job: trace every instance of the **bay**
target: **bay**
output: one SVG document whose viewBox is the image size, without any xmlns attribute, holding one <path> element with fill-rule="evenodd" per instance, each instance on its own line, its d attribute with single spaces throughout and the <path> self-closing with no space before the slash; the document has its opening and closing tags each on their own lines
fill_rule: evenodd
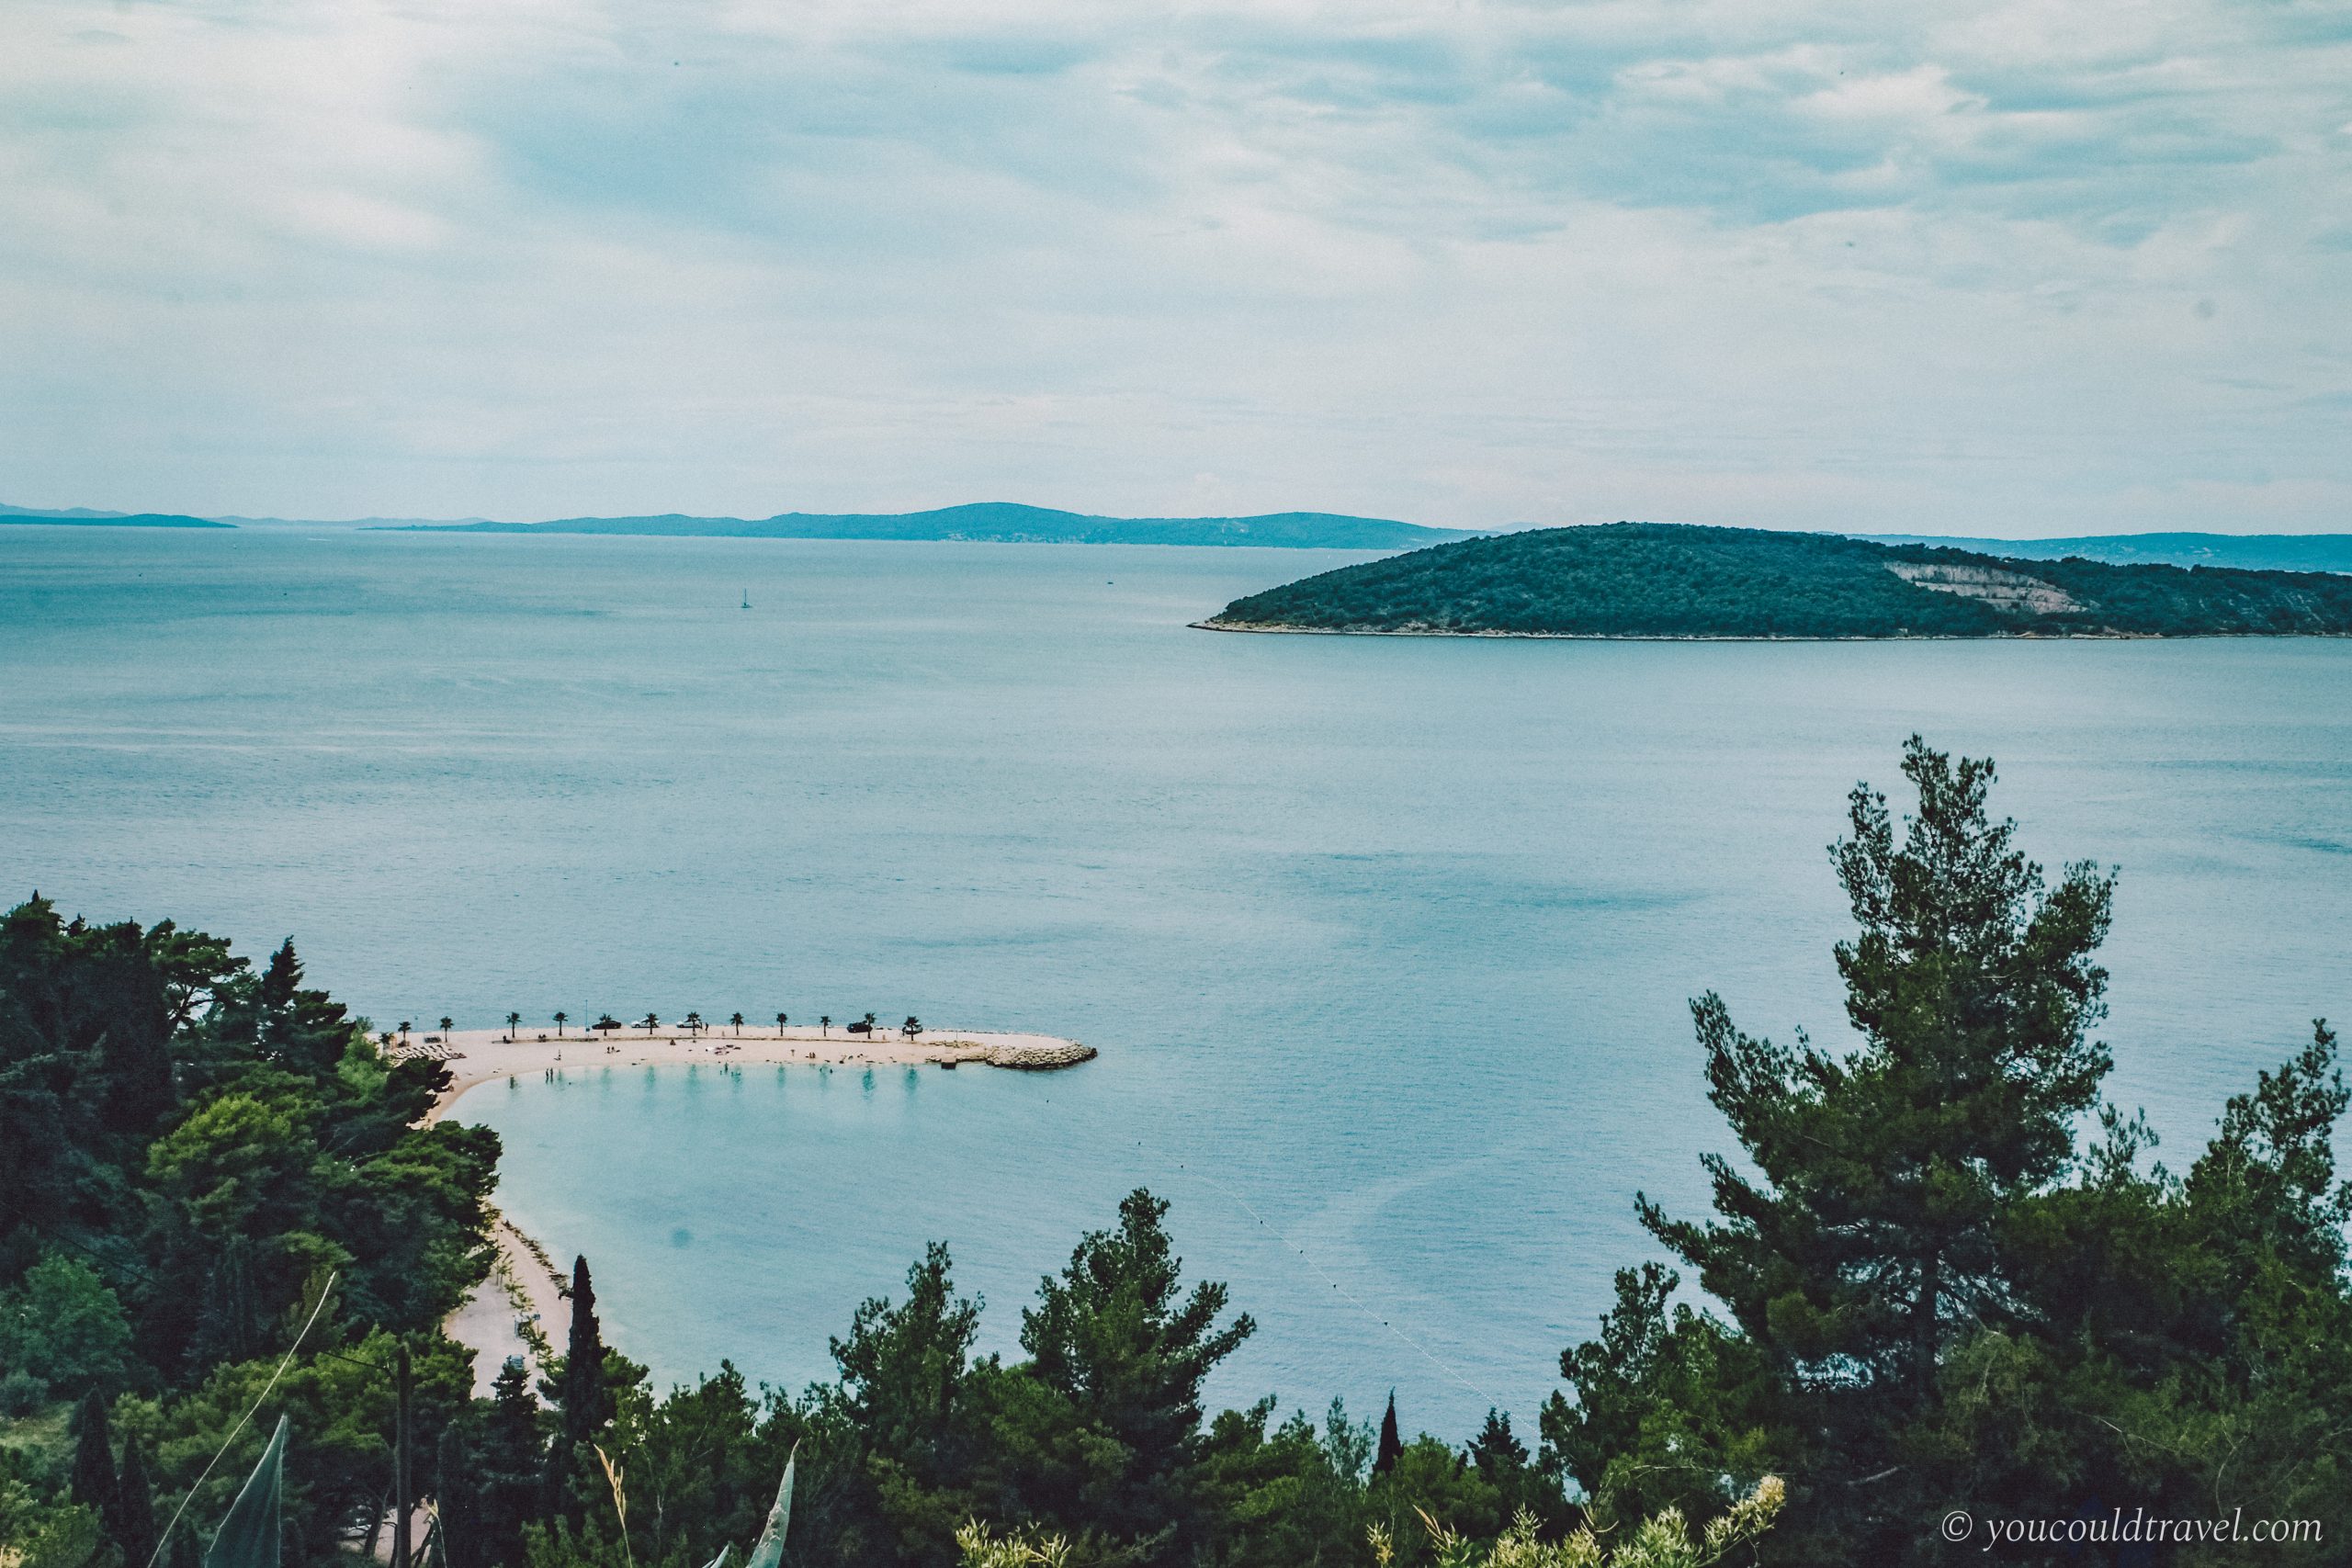
<svg viewBox="0 0 2352 1568">
<path fill-rule="evenodd" d="M 378 1021 L 684 1012 L 899 1017 L 1077 1036 L 1104 1055 L 1070 1074 L 602 1070 L 478 1089 L 461 1104 L 507 1140 L 502 1202 L 556 1249 L 592 1257 L 614 1338 L 669 1381 L 733 1359 L 752 1378 L 794 1386 L 827 1371 L 826 1340 L 936 1237 L 988 1303 L 986 1344 L 1012 1353 L 1035 1282 L 1139 1184 L 1164 1197 L 1191 1275 L 1224 1280 L 1261 1328 L 1211 1392 L 1370 1413 L 1394 1386 L 1405 1423 L 1460 1439 L 1496 1404 L 1530 1437 L 1563 1346 L 1591 1332 L 1615 1269 L 1651 1254 L 1631 1212 L 1637 1190 L 1687 1213 L 1705 1202 L 1698 1154 L 1728 1145 L 1703 1096 L 1686 1000 L 1714 987 L 1751 1031 L 1842 1036 L 1830 948 L 1848 924 L 1825 857 L 1857 778 L 1893 787 L 1905 735 L 2001 761 L 2000 800 L 2038 857 L 2121 865 L 2112 981 L 2113 1098 L 2146 1109 L 2180 1168 L 2228 1095 L 2352 1001 L 2352 645 L 2303 641 L 1704 645 L 1243 637 L 1187 629 L 1233 597 L 1363 557 L 1303 551 L 390 535 L 290 529 L 186 534 L 20 527 L 0 534 L 0 883 L 99 918 L 177 918 L 258 953 L 292 933 L 316 980 Z"/>
</svg>

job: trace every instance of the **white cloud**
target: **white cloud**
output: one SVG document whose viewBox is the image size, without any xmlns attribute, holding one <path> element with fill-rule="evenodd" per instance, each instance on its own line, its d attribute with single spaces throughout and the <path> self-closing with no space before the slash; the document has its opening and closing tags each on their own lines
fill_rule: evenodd
<svg viewBox="0 0 2352 1568">
<path fill-rule="evenodd" d="M 1110 511 L 1317 506 L 1469 524 L 1647 515 L 1792 525 L 2069 532 L 2086 526 L 2349 527 L 2352 326 L 2340 197 L 2351 174 L 2352 27 L 2313 9 L 2154 0 L 2130 6 L 1607 0 L 1596 5 L 1084 5 L 1051 0 L 781 6 L 608 0 L 311 0 L 269 8 L 17 0 L 0 13 L 0 427 L 8 501 L 247 512 L 494 513 L 904 506 L 1000 495 Z"/>
</svg>

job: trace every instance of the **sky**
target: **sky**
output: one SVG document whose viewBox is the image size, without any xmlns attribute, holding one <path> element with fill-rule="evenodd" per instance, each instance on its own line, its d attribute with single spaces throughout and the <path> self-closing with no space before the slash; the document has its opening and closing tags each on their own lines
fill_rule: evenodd
<svg viewBox="0 0 2352 1568">
<path fill-rule="evenodd" d="M 1620 519 L 2022 536 L 2154 529 L 2352 530 L 2352 2 L 2328 0 L 1613 0 L 1566 5 L 998 0 L 721 4 L 695 0 L 10 0 L 0 7 L 0 502 L 315 517 L 893 511 L 990 499 L 1142 515 L 1329 510 L 1473 527 Z"/>
</svg>

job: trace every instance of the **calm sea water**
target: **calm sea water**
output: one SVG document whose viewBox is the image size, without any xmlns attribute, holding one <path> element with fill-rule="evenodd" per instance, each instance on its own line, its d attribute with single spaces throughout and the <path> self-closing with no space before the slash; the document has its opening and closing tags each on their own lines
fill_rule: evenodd
<svg viewBox="0 0 2352 1568">
<path fill-rule="evenodd" d="M 0 527 L 0 883 L 102 918 L 175 916 L 261 951 L 293 932 L 315 978 L 377 1020 L 792 1011 L 1043 1030 L 1100 1044 L 1102 1059 L 1071 1074 L 603 1070 L 479 1089 L 463 1105 L 507 1138 L 503 1202 L 559 1250 L 591 1255 L 616 1338 L 671 1379 L 732 1359 L 755 1379 L 796 1385 L 827 1371 L 826 1343 L 934 1236 L 953 1243 L 963 1285 L 988 1297 L 988 1343 L 1010 1350 L 1036 1280 L 1136 1184 L 1164 1195 L 1193 1274 L 1225 1280 L 1261 1328 L 1213 1392 L 1370 1410 L 1395 1386 L 1406 1422 L 1460 1438 L 1493 1403 L 1532 1427 L 1563 1346 L 1590 1332 L 1614 1269 L 1648 1254 L 1630 1211 L 1637 1189 L 1690 1211 L 1705 1200 L 1696 1156 L 1728 1140 L 1703 1100 L 1685 999 L 1716 987 L 1752 1030 L 1840 1032 L 1830 948 L 1846 922 L 1824 855 L 1857 777 L 1892 784 L 1905 734 L 2000 759 L 2003 804 L 2046 862 L 2092 857 L 2124 868 L 2111 960 L 2116 1098 L 2146 1108 L 2181 1166 L 2223 1098 L 2298 1043 L 2316 1012 L 2352 1017 L 2352 644 L 1703 645 L 1243 637 L 1185 629 L 1232 597 L 1354 558 L 1287 552 L 372 535 L 122 533 Z"/>
</svg>

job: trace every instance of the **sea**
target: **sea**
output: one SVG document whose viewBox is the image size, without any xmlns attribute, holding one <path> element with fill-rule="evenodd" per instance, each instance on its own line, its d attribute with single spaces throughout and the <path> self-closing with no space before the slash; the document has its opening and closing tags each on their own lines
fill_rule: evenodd
<svg viewBox="0 0 2352 1568">
<path fill-rule="evenodd" d="M 2039 861 L 2120 867 L 2110 987 L 2111 1100 L 2146 1113 L 2174 1169 L 2192 1160 L 2226 1099 L 2307 1040 L 2314 1015 L 2352 1018 L 2352 643 L 2301 640 L 1709 644 L 1218 635 L 1189 626 L 1237 596 L 1364 557 L 1282 550 L 435 535 L 299 527 L 213 532 L 0 526 L 0 886 L 100 919 L 172 918 L 261 956 L 290 934 L 313 979 L 378 1024 L 745 1013 L 1046 1032 L 1099 1046 L 1096 1061 L 1068 1072 L 580 1067 L 476 1089 L 458 1108 L 504 1139 L 500 1203 L 561 1258 L 590 1258 L 610 1337 L 667 1385 L 719 1367 L 789 1390 L 822 1379 L 860 1302 L 896 1294 L 928 1241 L 948 1243 L 959 1290 L 984 1300 L 982 1348 L 1017 1358 L 1023 1304 L 1136 1188 L 1164 1200 L 1188 1280 L 1218 1281 L 1257 1330 L 1211 1382 L 1214 1402 L 1375 1416 L 1393 1390 L 1404 1426 L 1461 1441 L 1496 1407 L 1532 1442 L 1564 1348 L 1593 1335 L 1618 1270 L 1658 1255 L 1634 1216 L 1637 1193 L 1686 1215 L 1705 1209 L 1702 1154 L 1736 1149 L 1706 1098 L 1688 1003 L 1715 989 L 1750 1032 L 1848 1040 L 1831 950 L 1851 926 L 1826 858 L 1859 780 L 1901 797 L 1905 738 L 1998 761 L 1997 804 Z"/>
</svg>

